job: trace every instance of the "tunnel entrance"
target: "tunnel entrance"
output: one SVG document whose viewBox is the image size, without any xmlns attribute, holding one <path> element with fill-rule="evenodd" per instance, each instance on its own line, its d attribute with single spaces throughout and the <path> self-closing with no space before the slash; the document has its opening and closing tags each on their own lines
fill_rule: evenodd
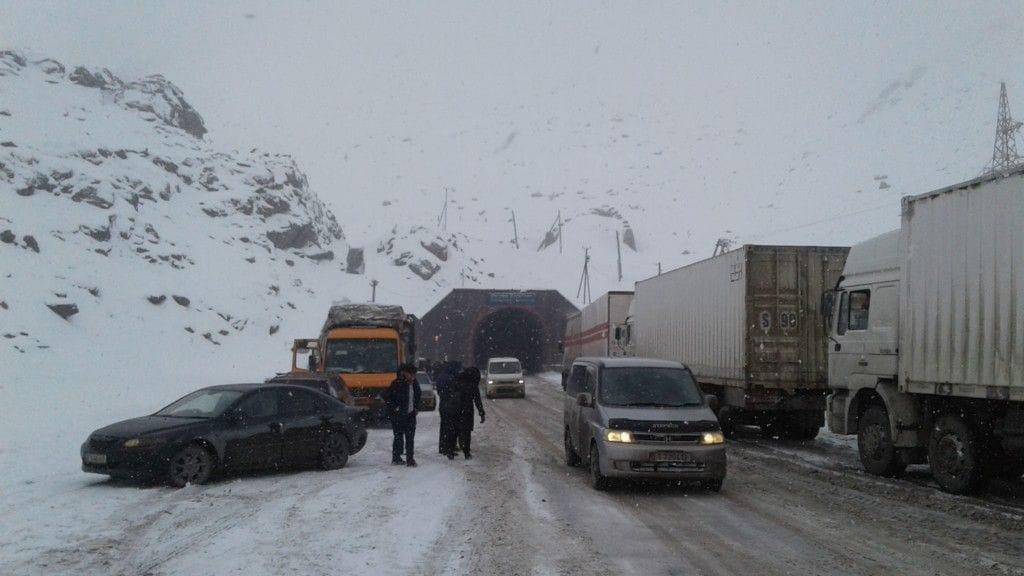
<svg viewBox="0 0 1024 576">
<path fill-rule="evenodd" d="M 565 332 L 566 316 L 578 310 L 556 290 L 511 290 L 458 288 L 448 293 L 419 320 L 416 332 L 418 356 L 425 361 L 457 361 L 465 365 L 475 365 L 483 369 L 487 358 L 499 356 L 518 357 L 528 371 L 561 370 L 562 356 L 559 346 Z"/>
<path fill-rule="evenodd" d="M 521 309 L 511 308 L 502 308 L 481 319 L 476 328 L 473 337 L 474 364 L 483 370 L 488 359 L 494 357 L 514 357 L 519 359 L 525 371 L 530 372 L 542 371 L 544 362 L 543 345 L 545 340 L 544 327 L 536 315 Z"/>
</svg>

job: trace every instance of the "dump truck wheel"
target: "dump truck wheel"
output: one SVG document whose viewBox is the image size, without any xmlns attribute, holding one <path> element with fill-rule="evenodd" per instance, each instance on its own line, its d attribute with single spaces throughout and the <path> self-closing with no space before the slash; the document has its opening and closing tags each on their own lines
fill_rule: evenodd
<svg viewBox="0 0 1024 576">
<path fill-rule="evenodd" d="M 888 413 L 883 406 L 874 405 L 869 407 L 860 419 L 857 436 L 859 456 L 863 466 L 869 473 L 881 476 L 892 477 L 899 476 L 906 469 L 906 464 L 902 462 L 894 445 L 890 428 Z"/>
<path fill-rule="evenodd" d="M 936 481 L 944 491 L 956 494 L 973 494 L 982 488 L 986 480 L 984 446 L 983 440 L 959 415 L 947 414 L 939 418 L 934 425 L 929 444 L 929 464 Z"/>
</svg>

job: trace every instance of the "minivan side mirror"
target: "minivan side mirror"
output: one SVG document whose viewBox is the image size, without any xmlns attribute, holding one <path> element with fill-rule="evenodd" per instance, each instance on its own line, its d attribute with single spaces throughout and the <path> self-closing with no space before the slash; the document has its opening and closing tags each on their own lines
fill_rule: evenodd
<svg viewBox="0 0 1024 576">
<path fill-rule="evenodd" d="M 710 407 L 713 412 L 718 413 L 720 406 L 719 400 L 717 396 L 713 394 L 705 394 L 704 396 L 706 404 Z"/>
<path fill-rule="evenodd" d="M 577 404 L 582 407 L 591 407 L 593 404 L 593 399 L 590 393 L 584 393 L 586 392 L 577 394 Z"/>
</svg>

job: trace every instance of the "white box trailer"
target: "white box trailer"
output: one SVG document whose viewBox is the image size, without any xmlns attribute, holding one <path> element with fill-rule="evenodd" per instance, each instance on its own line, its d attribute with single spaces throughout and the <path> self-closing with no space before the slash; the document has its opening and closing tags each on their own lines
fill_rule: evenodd
<svg viewBox="0 0 1024 576">
<path fill-rule="evenodd" d="M 823 423 L 827 382 L 826 330 L 821 310 L 821 296 L 835 285 L 842 271 L 848 248 L 838 247 L 746 245 L 734 251 L 679 268 L 636 283 L 630 330 L 632 348 L 637 356 L 679 361 L 690 367 L 704 391 L 719 397 L 719 417 L 728 433 L 738 423 L 762 424 L 770 434 L 793 438 L 814 438 Z"/>
<path fill-rule="evenodd" d="M 910 463 L 929 463 L 938 483 L 947 491 L 962 493 L 976 491 L 994 476 L 1019 477 L 1024 470 L 1024 169 L 1007 174 L 980 178 L 928 193 L 903 199 L 901 229 L 853 246 L 844 275 L 832 299 L 830 365 L 829 428 L 840 434 L 857 434 L 861 462 L 870 473 L 897 475 Z"/>
<path fill-rule="evenodd" d="M 623 350 L 616 340 L 616 331 L 624 326 L 633 296 L 633 292 L 625 291 L 614 291 L 603 294 L 579 311 L 567 316 L 566 333 L 562 343 L 563 349 L 563 375 L 578 357 L 617 357 L 625 355 Z"/>
</svg>

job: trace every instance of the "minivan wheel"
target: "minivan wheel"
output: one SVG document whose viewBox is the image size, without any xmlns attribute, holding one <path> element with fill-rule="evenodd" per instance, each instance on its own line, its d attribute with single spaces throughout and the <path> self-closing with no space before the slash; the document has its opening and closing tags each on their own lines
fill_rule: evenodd
<svg viewBox="0 0 1024 576">
<path fill-rule="evenodd" d="M 212 474 L 214 459 L 210 451 L 200 445 L 190 445 L 177 453 L 170 459 L 168 478 L 169 482 L 172 486 L 180 488 L 190 484 L 203 484 L 207 482 Z"/>
<path fill-rule="evenodd" d="M 598 449 L 595 443 L 590 448 L 590 474 L 592 487 L 596 490 L 603 491 L 609 489 L 609 479 L 604 476 L 600 470 L 600 461 Z"/>
<path fill-rule="evenodd" d="M 326 470 L 342 469 L 347 463 L 348 458 L 350 454 L 350 448 L 348 440 L 342 433 L 335 432 L 328 435 L 325 439 L 320 452 L 319 464 L 321 469 Z"/>
<path fill-rule="evenodd" d="M 859 420 L 857 436 L 859 457 L 866 471 L 872 474 L 888 477 L 900 476 L 907 466 L 900 458 L 897 450 L 894 445 L 891 433 L 888 413 L 883 406 L 873 405 L 868 408 Z"/>
<path fill-rule="evenodd" d="M 580 463 L 580 457 L 572 447 L 569 431 L 567 427 L 564 432 L 564 442 L 565 462 L 568 467 L 577 467 Z"/>
<path fill-rule="evenodd" d="M 929 462 L 934 478 L 943 490 L 956 494 L 967 494 L 976 492 L 984 485 L 986 478 L 982 439 L 961 417 L 951 414 L 946 414 L 937 420 L 933 429 L 929 445 Z"/>
</svg>

